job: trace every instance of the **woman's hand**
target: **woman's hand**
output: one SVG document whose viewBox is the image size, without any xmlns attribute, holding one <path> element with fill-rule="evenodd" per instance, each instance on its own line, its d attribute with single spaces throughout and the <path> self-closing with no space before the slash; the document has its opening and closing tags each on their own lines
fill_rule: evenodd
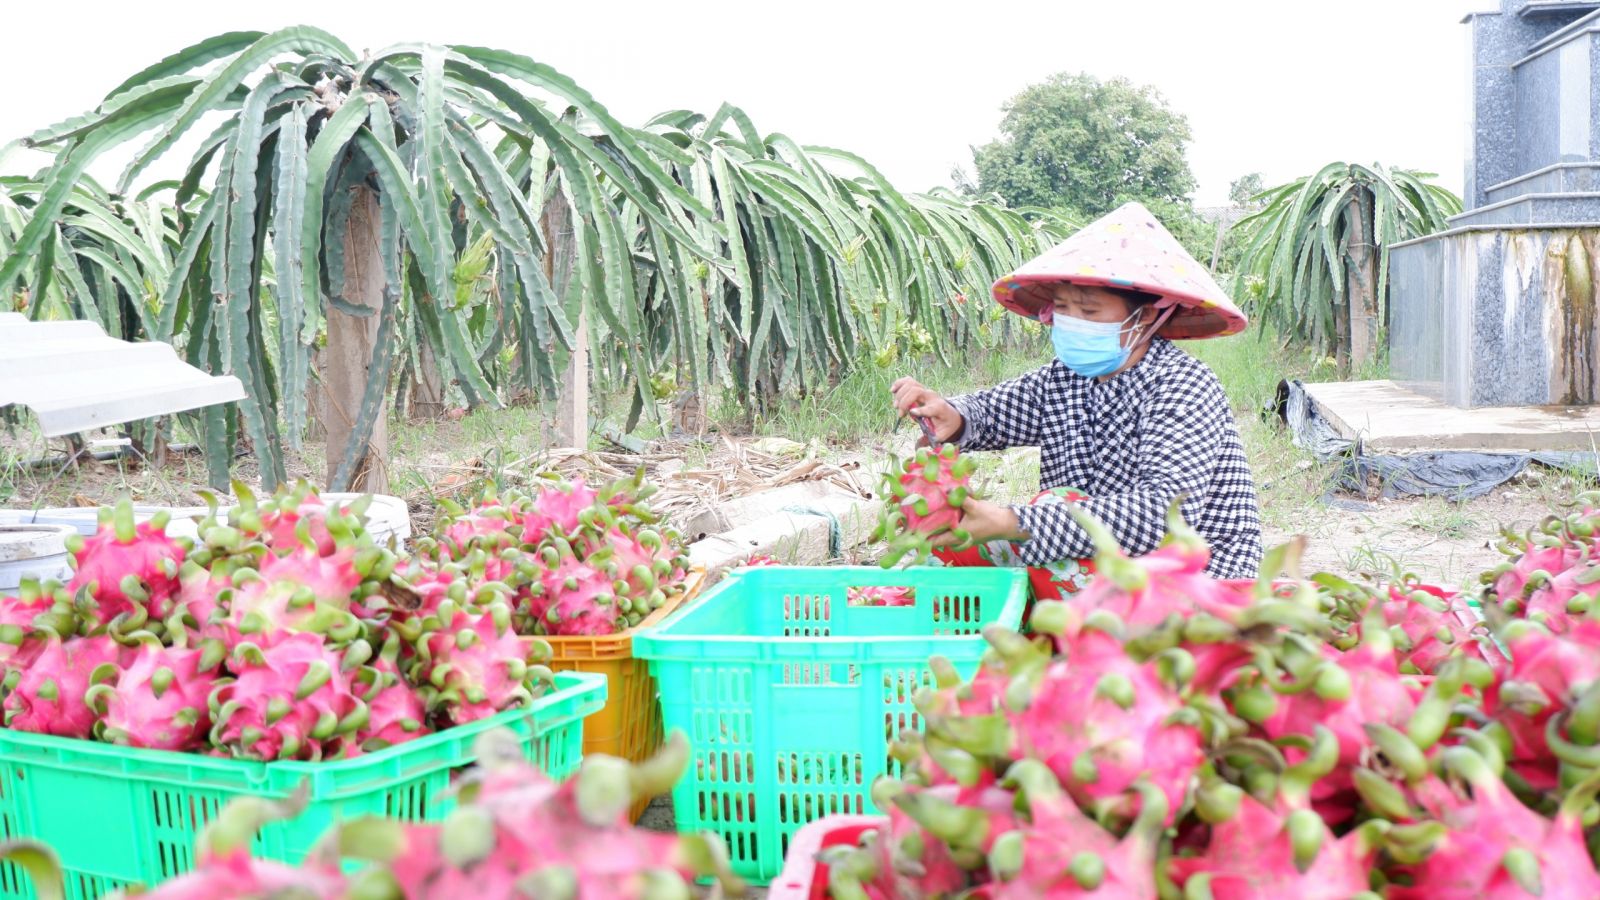
<svg viewBox="0 0 1600 900">
<path fill-rule="evenodd" d="M 897 412 L 902 415 L 909 415 L 928 419 L 935 437 L 939 442 L 948 442 L 961 433 L 964 425 L 963 417 L 945 398 L 910 378 L 900 378 L 891 385 L 891 390 Z M 927 445 L 926 436 L 918 440 L 918 446 Z"/>
<path fill-rule="evenodd" d="M 962 507 L 963 516 L 957 528 L 965 531 L 974 545 L 996 540 L 1025 541 L 1031 537 L 1022 531 L 1018 517 L 1009 507 L 983 500 L 969 498 Z M 936 546 L 945 546 L 959 543 L 954 533 L 946 533 L 932 539 L 930 543 Z"/>
</svg>

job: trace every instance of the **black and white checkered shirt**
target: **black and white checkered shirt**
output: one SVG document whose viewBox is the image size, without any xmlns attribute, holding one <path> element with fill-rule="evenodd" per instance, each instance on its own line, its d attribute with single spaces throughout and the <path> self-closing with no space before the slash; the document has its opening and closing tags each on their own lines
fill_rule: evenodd
<svg viewBox="0 0 1600 900">
<path fill-rule="evenodd" d="M 988 390 L 950 399 L 966 422 L 957 444 L 964 450 L 997 450 L 1015 446 L 1040 446 L 1042 488 L 1075 487 L 1092 497 L 1078 505 L 1107 525 L 1123 549 L 1135 556 L 1154 551 L 1166 534 L 1166 514 L 1174 498 L 1184 495 L 1183 517 L 1212 547 L 1207 574 L 1219 578 L 1255 578 L 1262 558 L 1261 522 L 1251 473 L 1225 393 L 1212 370 L 1166 340 L 1156 338 L 1138 365 L 1101 383 L 1076 374 L 1058 361 Z M 1094 556 L 1095 546 L 1062 503 L 1012 507 L 1031 539 L 1019 546 L 1021 558 L 1031 566 Z"/>
</svg>

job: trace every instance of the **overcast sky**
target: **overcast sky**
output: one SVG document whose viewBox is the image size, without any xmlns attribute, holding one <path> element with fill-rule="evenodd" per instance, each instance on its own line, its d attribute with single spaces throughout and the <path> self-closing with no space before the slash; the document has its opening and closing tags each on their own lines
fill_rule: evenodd
<svg viewBox="0 0 1600 900">
<path fill-rule="evenodd" d="M 312 24 L 330 30 L 359 51 L 402 41 L 481 44 L 521 52 L 573 76 L 624 121 L 637 124 L 665 108 L 712 110 L 725 99 L 746 109 L 762 132 L 781 131 L 801 142 L 848 148 L 875 163 L 903 190 L 946 184 L 952 164 L 970 164 L 970 146 L 993 138 L 1007 97 L 1059 70 L 1126 77 L 1155 86 L 1190 120 L 1195 138 L 1189 149 L 1201 206 L 1224 203 L 1231 179 L 1260 170 L 1269 184 L 1307 173 L 1336 158 L 1436 171 L 1445 185 L 1459 192 L 1466 127 L 1466 12 L 1495 7 L 1499 0 L 1066 0 L 968 3 L 811 0 L 720 2 L 577 2 L 457 0 L 309 3 L 10 0 L 4 4 L 8 39 L 0 60 L 0 143 L 89 108 L 127 75 L 188 44 L 220 31 Z"/>
</svg>

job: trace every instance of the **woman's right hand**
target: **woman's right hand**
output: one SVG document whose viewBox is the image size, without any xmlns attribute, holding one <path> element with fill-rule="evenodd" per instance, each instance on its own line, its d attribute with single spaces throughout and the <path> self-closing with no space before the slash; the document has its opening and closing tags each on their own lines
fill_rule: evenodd
<svg viewBox="0 0 1600 900">
<path fill-rule="evenodd" d="M 945 398 L 910 378 L 900 378 L 890 385 L 897 413 L 927 419 L 937 440 L 947 443 L 962 433 L 964 425 L 963 417 Z M 919 446 L 927 444 L 926 437 L 919 440 Z"/>
</svg>

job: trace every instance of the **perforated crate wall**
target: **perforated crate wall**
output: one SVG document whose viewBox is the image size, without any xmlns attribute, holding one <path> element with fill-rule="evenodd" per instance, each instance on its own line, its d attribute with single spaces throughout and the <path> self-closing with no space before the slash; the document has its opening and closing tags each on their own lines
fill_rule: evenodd
<svg viewBox="0 0 1600 900">
<path fill-rule="evenodd" d="M 758 568 L 737 572 L 667 623 L 634 637 L 634 655 L 649 660 L 659 682 L 665 727 L 684 729 L 693 747 L 693 763 L 672 794 L 679 831 L 710 830 L 725 837 L 736 872 L 762 883 L 778 874 L 793 834 L 806 823 L 828 815 L 871 813 L 870 786 L 879 775 L 899 773 L 887 749 L 901 733 L 922 728 L 910 698 L 933 681 L 926 662 L 933 654 L 948 657 L 965 676 L 975 669 L 985 646 L 980 630 L 992 623 L 1018 627 L 1026 599 L 1025 573 L 1002 569 Z M 916 594 L 910 606 L 866 607 L 847 603 L 850 587 L 887 586 L 910 587 Z"/>
<path fill-rule="evenodd" d="M 291 762 L 262 763 L 140 749 L 0 729 L 0 838 L 30 837 L 51 845 L 63 862 L 68 898 L 88 900 L 132 884 L 153 885 L 192 870 L 195 837 L 229 799 L 249 795 L 284 798 L 309 781 L 310 802 L 300 816 L 264 826 L 253 848 L 258 857 L 292 863 L 299 862 L 334 821 L 375 813 L 408 820 L 438 820 L 450 809 L 444 794 L 453 772 L 473 762 L 474 740 L 485 731 L 506 727 L 519 737 L 529 760 L 554 777 L 565 778 L 582 762 L 582 719 L 605 705 L 606 683 L 603 675 L 559 673 L 554 690 L 525 709 L 513 710 L 352 759 L 319 763 Z M 12 864 L 0 864 L 0 899 L 34 897 L 28 877 Z"/>
</svg>

